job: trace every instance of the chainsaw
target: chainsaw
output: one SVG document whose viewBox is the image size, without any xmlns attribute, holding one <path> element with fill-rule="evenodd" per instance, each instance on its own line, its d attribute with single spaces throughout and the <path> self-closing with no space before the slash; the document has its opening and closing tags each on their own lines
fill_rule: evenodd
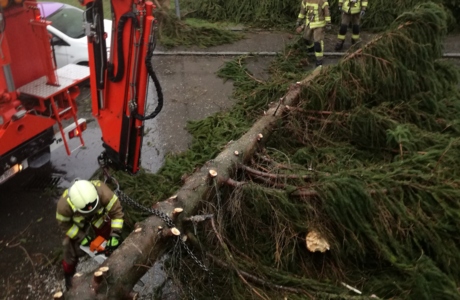
<svg viewBox="0 0 460 300">
<path fill-rule="evenodd" d="M 86 246 L 80 245 L 80 249 L 81 249 L 97 262 L 101 264 L 108 258 L 105 254 L 105 249 L 107 242 L 102 236 L 98 236 L 91 242 L 89 246 Z"/>
</svg>

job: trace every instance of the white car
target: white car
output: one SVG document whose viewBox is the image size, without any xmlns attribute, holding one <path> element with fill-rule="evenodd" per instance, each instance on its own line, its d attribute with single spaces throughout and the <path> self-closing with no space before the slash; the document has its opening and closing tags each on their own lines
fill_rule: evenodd
<svg viewBox="0 0 460 300">
<path fill-rule="evenodd" d="M 39 2 L 38 6 L 41 12 L 41 16 L 47 20 L 53 23 L 47 27 L 48 32 L 52 35 L 52 46 L 54 50 L 57 68 L 62 67 L 70 63 L 84 65 L 88 65 L 88 55 L 87 38 L 84 27 L 84 10 L 67 4 L 55 2 Z M 106 42 L 108 53 L 109 54 L 111 39 L 111 33 L 112 21 L 104 19 L 104 30 L 107 34 Z"/>
</svg>

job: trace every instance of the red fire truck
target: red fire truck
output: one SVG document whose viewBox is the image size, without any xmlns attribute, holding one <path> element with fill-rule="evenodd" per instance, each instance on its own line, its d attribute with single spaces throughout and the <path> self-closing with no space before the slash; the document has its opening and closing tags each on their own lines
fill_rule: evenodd
<svg viewBox="0 0 460 300">
<path fill-rule="evenodd" d="M 68 65 L 60 69 L 55 68 L 50 38 L 46 28 L 51 23 L 41 18 L 39 9 L 36 2 L 22 1 L 1 1 L 2 9 L 0 13 L 0 62 L 2 70 L 0 72 L 0 184 L 27 167 L 39 167 L 49 161 L 51 151 L 63 144 L 70 155 L 71 151 L 68 141 L 69 135 L 79 139 L 79 146 L 85 145 L 80 132 L 86 128 L 85 119 L 78 119 L 75 99 L 79 93 L 78 85 L 89 78 L 89 71 L 88 67 L 76 65 Z M 66 122 L 71 124 L 65 127 Z"/>
<path fill-rule="evenodd" d="M 92 107 L 93 115 L 97 120 L 101 129 L 104 151 L 100 157 L 100 162 L 135 174 L 140 168 L 142 140 L 145 120 L 155 117 L 162 109 L 163 99 L 161 88 L 150 63 L 154 45 L 154 29 L 153 4 L 148 1 L 111 1 L 112 17 L 112 44 L 109 59 L 107 55 L 106 35 L 104 25 L 102 0 L 80 2 L 86 6 L 84 16 L 88 41 L 89 67 L 71 64 L 59 69 L 55 68 L 52 49 L 46 27 L 51 23 L 41 17 L 39 5 L 36 1 L 9 0 L 0 2 L 3 8 L 0 12 L 0 63 L 2 67 L 0 74 L 0 184 L 27 167 L 39 167 L 50 160 L 50 152 L 63 144 L 68 154 L 74 150 L 69 147 L 69 138 L 79 138 L 77 148 L 85 145 L 81 134 L 86 128 L 86 120 L 77 118 L 76 97 L 80 94 L 78 85 L 89 78 L 91 89 Z M 158 103 L 156 109 L 146 117 L 145 108 L 149 75 L 155 85 Z M 66 122 L 71 124 L 65 128 Z"/>
</svg>

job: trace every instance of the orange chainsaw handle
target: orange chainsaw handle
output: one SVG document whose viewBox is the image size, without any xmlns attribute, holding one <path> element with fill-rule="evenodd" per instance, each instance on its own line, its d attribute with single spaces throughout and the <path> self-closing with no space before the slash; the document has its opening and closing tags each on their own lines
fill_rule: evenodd
<svg viewBox="0 0 460 300">
<path fill-rule="evenodd" d="M 94 253 L 95 252 L 103 252 L 105 249 L 104 245 L 102 244 L 107 241 L 101 236 L 97 236 L 90 244 L 90 251 Z"/>
</svg>

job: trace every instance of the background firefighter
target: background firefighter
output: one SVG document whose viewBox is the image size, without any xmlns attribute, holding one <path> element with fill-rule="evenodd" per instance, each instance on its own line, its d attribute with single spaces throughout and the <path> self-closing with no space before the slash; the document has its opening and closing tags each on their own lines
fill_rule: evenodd
<svg viewBox="0 0 460 300">
<path fill-rule="evenodd" d="M 90 181 L 84 180 L 76 180 L 69 189 L 65 190 L 58 202 L 56 217 L 65 234 L 63 244 L 64 250 L 62 263 L 65 279 L 67 289 L 71 288 L 72 278 L 76 271 L 76 267 L 78 262 L 78 258 L 86 254 L 80 249 L 80 245 L 88 246 L 91 242 L 92 238 L 90 231 L 92 227 L 95 236 L 102 236 L 107 240 L 106 251 L 105 255 L 110 255 L 120 244 L 120 237 L 123 226 L 123 215 L 122 207 L 118 198 L 108 186 L 99 180 Z"/>
<path fill-rule="evenodd" d="M 302 0 L 301 7 L 296 26 L 296 32 L 300 33 L 304 31 L 303 39 L 304 38 L 309 52 L 315 52 L 316 62 L 316 66 L 320 66 L 323 64 L 324 38 L 324 28 L 327 24 L 328 29 L 330 29 L 331 18 L 330 15 L 328 2 L 323 0 Z"/>
<path fill-rule="evenodd" d="M 368 2 L 367 0 L 339 0 L 339 11 L 342 12 L 341 21 L 338 37 L 338 42 L 335 47 L 335 50 L 341 50 L 343 47 L 348 27 L 351 21 L 352 27 L 352 32 L 351 43 L 354 44 L 359 40 L 360 28 L 360 20 L 365 14 L 367 8 Z"/>
</svg>

